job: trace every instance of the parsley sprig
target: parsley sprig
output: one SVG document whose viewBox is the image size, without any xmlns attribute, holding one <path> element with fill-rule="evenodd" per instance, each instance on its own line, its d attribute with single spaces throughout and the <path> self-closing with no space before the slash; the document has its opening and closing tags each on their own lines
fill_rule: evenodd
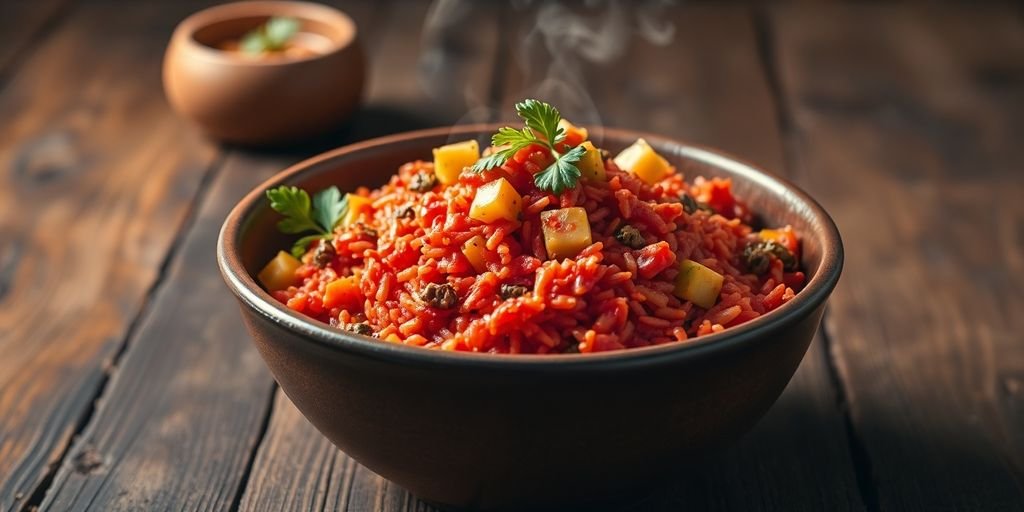
<svg viewBox="0 0 1024 512">
<path fill-rule="evenodd" d="M 471 169 L 478 173 L 504 165 L 517 152 L 533 144 L 544 146 L 556 160 L 552 164 L 534 176 L 534 182 L 539 189 L 559 194 L 565 190 L 575 187 L 582 173 L 575 164 L 582 158 L 586 151 L 581 145 L 562 153 L 556 147 L 565 140 L 566 134 L 564 128 L 558 126 L 561 116 L 557 109 L 548 103 L 533 99 L 527 99 L 515 105 L 516 112 L 523 120 L 526 126 L 521 129 L 502 127 L 492 137 L 492 146 L 500 149 L 475 163 Z"/>
<path fill-rule="evenodd" d="M 290 39 L 298 32 L 300 24 L 297 19 L 289 17 L 272 17 L 264 24 L 245 34 L 242 38 L 239 46 L 244 52 L 252 54 L 260 54 L 266 52 L 282 51 Z"/>
<path fill-rule="evenodd" d="M 301 257 L 313 241 L 331 239 L 334 229 L 347 212 L 348 208 L 347 195 L 342 195 L 339 189 L 333 186 L 316 193 L 311 200 L 306 191 L 293 186 L 283 186 L 265 191 L 272 209 L 286 217 L 276 224 L 280 231 L 287 234 L 298 234 L 312 231 L 316 233 L 297 239 L 291 250 L 291 254 L 297 258 Z"/>
</svg>

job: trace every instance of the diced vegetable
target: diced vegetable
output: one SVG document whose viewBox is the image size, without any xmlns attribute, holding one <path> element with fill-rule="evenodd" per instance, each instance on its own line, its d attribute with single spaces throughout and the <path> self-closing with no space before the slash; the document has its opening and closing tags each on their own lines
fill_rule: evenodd
<svg viewBox="0 0 1024 512">
<path fill-rule="evenodd" d="M 503 177 L 482 186 L 477 190 L 476 195 L 471 205 L 469 216 L 474 219 L 487 223 L 492 223 L 500 219 L 514 221 L 518 220 L 522 206 L 522 198 L 512 185 Z"/>
<path fill-rule="evenodd" d="M 741 259 L 745 264 L 749 272 L 754 274 L 761 275 L 767 272 L 770 268 L 771 260 L 775 258 L 779 259 L 783 264 L 784 269 L 790 271 L 796 270 L 797 263 L 793 255 L 786 247 L 779 243 L 771 240 L 760 240 L 749 244 L 745 247 L 741 255 Z"/>
<path fill-rule="evenodd" d="M 550 259 L 560 259 L 573 257 L 592 243 L 591 231 L 585 208 L 580 207 L 573 207 L 543 212 L 540 215 L 546 250 Z"/>
<path fill-rule="evenodd" d="M 712 307 L 716 302 L 723 284 L 724 277 L 711 269 L 694 261 L 688 259 L 681 262 L 676 280 L 674 292 L 676 296 L 689 301 L 705 309 Z"/>
<path fill-rule="evenodd" d="M 615 232 L 614 237 L 622 244 L 633 249 L 638 249 L 644 246 L 646 242 L 639 230 L 632 226 L 627 224 L 624 224 Z"/>
<path fill-rule="evenodd" d="M 272 292 L 286 289 L 296 283 L 296 270 L 302 265 L 301 261 L 284 251 L 280 251 L 259 273 L 257 277 L 267 290 Z"/>
<path fill-rule="evenodd" d="M 586 149 L 586 152 L 576 165 L 585 179 L 596 180 L 605 180 L 606 174 L 604 163 L 599 150 L 589 141 L 585 141 L 580 145 Z"/>
<path fill-rule="evenodd" d="M 644 139 L 640 138 L 633 144 L 625 149 L 614 158 L 616 165 L 624 170 L 632 173 L 648 184 L 654 184 L 664 178 L 670 169 L 670 165 L 665 159 L 656 153 Z"/>
<path fill-rule="evenodd" d="M 348 276 L 333 281 L 326 286 L 323 299 L 323 303 L 326 308 L 332 308 L 339 307 L 349 309 L 358 309 L 364 303 L 364 297 L 359 286 L 358 279 L 354 276 Z"/>
<path fill-rule="evenodd" d="M 483 254 L 485 247 L 486 241 L 482 236 L 477 235 L 465 242 L 462 247 L 462 251 L 473 267 L 478 272 L 484 272 L 486 269 L 486 261 Z"/>
<path fill-rule="evenodd" d="M 763 229 L 758 234 L 762 240 L 775 242 L 783 246 L 796 257 L 799 245 L 795 234 L 790 226 L 777 229 Z"/>
<path fill-rule="evenodd" d="M 440 182 L 445 185 L 454 184 L 465 167 L 471 166 L 480 159 L 480 153 L 479 146 L 476 140 L 469 140 L 446 145 L 433 149 L 434 163 L 434 172 Z"/>
<path fill-rule="evenodd" d="M 584 128 L 576 126 L 564 118 L 559 120 L 557 126 L 565 131 L 565 137 L 564 142 L 571 146 L 575 146 L 586 140 L 588 137 L 588 131 Z"/>
<path fill-rule="evenodd" d="M 348 226 L 355 222 L 361 213 L 371 207 L 373 200 L 369 198 L 350 193 L 349 192 L 346 196 L 347 206 L 347 212 L 342 220 L 340 224 L 343 226 Z"/>
<path fill-rule="evenodd" d="M 646 246 L 634 253 L 636 260 L 639 276 L 645 279 L 651 279 L 664 270 L 671 266 L 676 260 L 676 255 L 667 242 L 661 241 Z"/>
</svg>

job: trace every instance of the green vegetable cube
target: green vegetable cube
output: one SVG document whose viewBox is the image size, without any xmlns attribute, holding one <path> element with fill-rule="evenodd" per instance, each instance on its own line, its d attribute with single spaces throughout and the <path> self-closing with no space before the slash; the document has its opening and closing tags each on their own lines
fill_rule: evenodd
<svg viewBox="0 0 1024 512">
<path fill-rule="evenodd" d="M 603 159 L 599 150 L 589 141 L 585 141 L 580 145 L 586 149 L 586 152 L 576 165 L 585 179 L 602 181 L 606 179 L 606 173 Z"/>
<path fill-rule="evenodd" d="M 688 259 L 682 261 L 679 268 L 679 273 L 676 279 L 674 294 L 681 299 L 688 300 L 701 307 L 706 309 L 711 307 L 716 303 L 724 281 L 724 277 L 711 269 L 694 261 Z"/>
</svg>

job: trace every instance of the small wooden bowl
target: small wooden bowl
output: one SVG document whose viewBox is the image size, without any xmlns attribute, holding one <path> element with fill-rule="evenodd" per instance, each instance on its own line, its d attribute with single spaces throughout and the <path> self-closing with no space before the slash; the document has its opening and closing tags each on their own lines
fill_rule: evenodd
<svg viewBox="0 0 1024 512">
<path fill-rule="evenodd" d="M 345 120 L 358 104 L 364 83 L 365 65 L 354 22 L 347 15 L 333 8 L 313 3 L 282 1 L 255 1 L 225 4 L 199 11 L 178 24 L 167 49 L 163 70 L 163 82 L 169 102 L 178 113 L 200 125 L 210 135 L 226 141 L 252 145 L 274 144 L 292 141 L 324 132 Z M 297 57 L 286 55 L 260 58 L 219 49 L 222 44 L 241 37 L 275 15 L 299 19 L 301 32 L 314 34 L 324 43 L 316 55 Z"/>
</svg>

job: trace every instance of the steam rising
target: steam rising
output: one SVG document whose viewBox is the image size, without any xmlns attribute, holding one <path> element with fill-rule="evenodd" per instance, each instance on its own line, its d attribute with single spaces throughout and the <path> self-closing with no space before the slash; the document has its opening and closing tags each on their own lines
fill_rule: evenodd
<svg viewBox="0 0 1024 512">
<path fill-rule="evenodd" d="M 513 66 L 521 79 L 507 81 L 521 84 L 514 89 L 502 91 L 506 99 L 536 98 L 556 105 L 566 118 L 591 128 L 592 137 L 600 141 L 601 120 L 598 106 L 594 104 L 588 90 L 588 83 L 594 83 L 618 61 L 623 58 L 636 37 L 659 46 L 669 45 L 675 37 L 675 25 L 665 21 L 664 10 L 673 4 L 672 0 L 649 0 L 641 2 L 626 2 L 622 0 L 588 0 L 570 4 L 554 1 L 515 0 L 509 17 L 521 18 L 532 16 L 535 22 L 525 30 L 504 35 Z M 464 87 L 461 93 L 469 110 L 458 124 L 512 118 L 511 105 L 501 105 L 497 113 L 488 104 L 488 91 L 474 89 L 463 79 L 471 51 L 472 11 L 488 4 L 469 0 L 435 0 L 429 10 L 425 21 L 419 71 L 420 82 L 430 97 L 440 100 L 458 87 Z"/>
</svg>

